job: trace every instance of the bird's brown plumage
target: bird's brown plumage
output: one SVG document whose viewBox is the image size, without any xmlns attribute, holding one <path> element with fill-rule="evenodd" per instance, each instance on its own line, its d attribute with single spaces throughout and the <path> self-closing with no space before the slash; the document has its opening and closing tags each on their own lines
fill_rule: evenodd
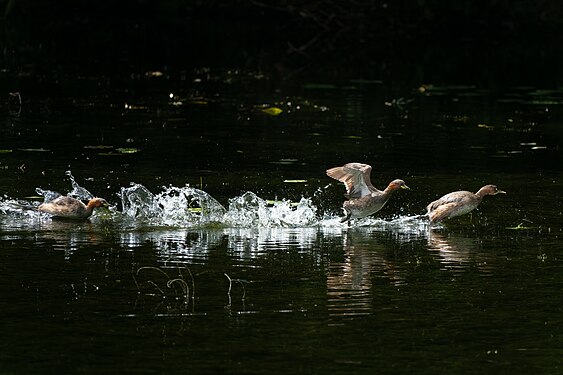
<svg viewBox="0 0 563 375">
<path fill-rule="evenodd" d="M 505 194 L 505 192 L 499 189 L 494 185 L 484 185 L 476 194 L 468 191 L 458 191 L 447 194 L 427 205 L 427 214 L 431 223 L 436 223 L 449 218 L 464 215 L 474 210 L 481 202 L 484 196 L 488 195 Z"/>
<path fill-rule="evenodd" d="M 382 209 L 389 199 L 394 191 L 398 189 L 409 189 L 402 180 L 393 180 L 383 192 L 373 186 L 370 179 L 372 168 L 370 165 L 359 163 L 348 163 L 343 166 L 331 168 L 326 171 L 327 175 L 345 184 L 347 192 L 345 196 L 349 199 L 344 202 L 343 206 L 346 216 L 342 221 L 347 221 L 354 218 L 362 218 L 375 213 Z"/>
<path fill-rule="evenodd" d="M 94 209 L 103 206 L 107 206 L 108 204 L 103 198 L 94 198 L 89 200 L 88 204 L 84 204 L 81 200 L 66 196 L 61 196 L 49 202 L 41 204 L 37 209 L 40 211 L 47 213 L 55 217 L 73 219 L 85 219 L 91 216 Z"/>
</svg>

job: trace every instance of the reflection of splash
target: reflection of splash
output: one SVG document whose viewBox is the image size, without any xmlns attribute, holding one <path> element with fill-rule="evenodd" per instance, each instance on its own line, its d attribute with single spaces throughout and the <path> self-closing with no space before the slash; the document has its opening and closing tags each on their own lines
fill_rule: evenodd
<svg viewBox="0 0 563 375">
<path fill-rule="evenodd" d="M 455 236 L 450 234 L 446 235 L 435 231 L 431 231 L 428 240 L 428 248 L 436 254 L 440 262 L 446 270 L 454 271 L 455 274 L 463 271 L 467 268 L 474 265 L 481 271 L 488 272 L 489 268 L 485 255 L 479 252 L 479 245 L 476 238 L 468 238 Z"/>
<path fill-rule="evenodd" d="M 333 243 L 337 254 L 330 254 L 330 263 L 327 269 L 327 305 L 332 316 L 353 316 L 371 314 L 373 307 L 372 295 L 374 275 L 379 275 L 393 285 L 404 283 L 406 270 L 387 257 L 386 252 L 390 241 L 397 243 L 402 243 L 378 226 L 348 228 L 344 226 L 329 225 L 324 227 L 295 228 L 265 227 L 250 228 L 186 229 L 140 232 L 126 232 L 121 235 L 122 246 L 132 249 L 150 241 L 155 248 L 159 263 L 166 267 L 188 266 L 194 264 L 202 264 L 208 262 L 210 251 L 220 246 L 235 259 L 235 263 L 252 260 L 265 256 L 273 251 L 283 251 L 289 248 L 298 249 L 310 253 L 315 266 L 325 268 L 327 253 L 311 251 L 322 243 L 324 249 L 328 243 Z M 382 240 L 380 245 L 378 239 Z"/>
<path fill-rule="evenodd" d="M 286 248 L 289 246 L 301 249 L 310 249 L 312 245 L 316 242 L 319 232 L 317 228 L 257 228 L 253 229 L 243 228 L 232 228 L 224 231 L 228 236 L 228 249 L 235 254 L 242 257 L 248 257 L 253 258 L 269 250 L 278 250 Z"/>
<path fill-rule="evenodd" d="M 270 251 L 284 249 L 291 247 L 305 250 L 310 249 L 317 239 L 319 230 L 315 228 L 224 228 L 222 229 L 190 229 L 162 230 L 146 232 L 128 231 L 120 234 L 120 240 L 122 245 L 127 248 L 136 248 L 148 242 L 154 246 L 159 256 L 160 261 L 169 264 L 184 264 L 203 263 L 208 259 L 209 251 L 222 244 L 226 244 L 226 248 L 231 255 L 243 260 L 249 260 L 254 259 Z"/>
<path fill-rule="evenodd" d="M 370 217 L 362 219 L 357 219 L 351 227 L 341 223 L 339 218 L 334 217 L 325 219 L 320 222 L 320 225 L 323 229 L 323 233 L 330 234 L 341 234 L 351 228 L 356 229 L 360 228 L 370 233 L 381 232 L 390 233 L 394 238 L 400 242 L 407 242 L 426 237 L 429 229 L 428 222 L 424 217 L 420 215 L 414 216 L 400 216 L 390 220 L 386 220 Z"/>
<path fill-rule="evenodd" d="M 127 248 L 136 248 L 141 246 L 146 243 L 151 243 L 155 249 L 161 262 L 168 265 L 177 264 L 184 264 L 205 263 L 208 258 L 210 250 L 217 246 L 221 242 L 224 235 L 221 230 L 199 230 L 195 231 L 184 229 L 176 230 L 165 230 L 145 232 L 129 231 L 120 234 L 120 240 L 122 245 Z"/>
</svg>

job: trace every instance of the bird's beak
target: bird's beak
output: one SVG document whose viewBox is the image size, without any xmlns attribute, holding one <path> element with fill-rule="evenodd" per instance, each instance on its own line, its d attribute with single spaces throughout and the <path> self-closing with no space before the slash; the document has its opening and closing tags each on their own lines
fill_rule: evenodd
<svg viewBox="0 0 563 375">
<path fill-rule="evenodd" d="M 401 188 L 407 190 L 412 190 L 412 189 L 405 185 L 401 185 Z"/>
<path fill-rule="evenodd" d="M 497 190 L 496 194 L 508 194 L 506 192 L 501 190 Z"/>
</svg>

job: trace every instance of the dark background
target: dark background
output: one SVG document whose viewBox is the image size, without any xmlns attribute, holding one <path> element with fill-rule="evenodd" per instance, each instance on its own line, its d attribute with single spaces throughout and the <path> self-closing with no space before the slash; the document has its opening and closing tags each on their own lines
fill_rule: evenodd
<svg viewBox="0 0 563 375">
<path fill-rule="evenodd" d="M 285 0 L 271 5 L 269 1 L 163 1 L 129 0 L 120 1 L 0 0 L 1 27 L 0 40 L 2 47 L 0 66 L 4 77 L 41 77 L 45 79 L 91 75 L 125 76 L 149 70 L 189 72 L 200 67 L 245 69 L 262 72 L 275 79 L 339 80 L 348 78 L 390 81 L 416 86 L 421 83 L 446 84 L 472 84 L 490 88 L 520 85 L 555 87 L 561 85 L 563 48 L 563 7 L 558 0 L 530 1 L 374 1 L 347 1 L 325 0 L 309 2 Z"/>
</svg>

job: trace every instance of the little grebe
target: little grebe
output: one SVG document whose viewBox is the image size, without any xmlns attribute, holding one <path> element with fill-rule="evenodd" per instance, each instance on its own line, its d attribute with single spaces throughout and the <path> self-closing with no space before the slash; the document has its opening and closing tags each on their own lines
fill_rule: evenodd
<svg viewBox="0 0 563 375">
<path fill-rule="evenodd" d="M 370 180 L 370 176 L 372 168 L 370 165 L 359 163 L 348 163 L 341 167 L 330 168 L 326 172 L 328 176 L 344 183 L 347 190 L 346 197 L 349 199 L 342 204 L 346 215 L 340 222 L 345 222 L 355 218 L 362 218 L 375 213 L 382 209 L 389 199 L 394 191 L 400 189 L 409 189 L 403 180 L 397 179 L 389 183 L 387 187 L 383 192 L 373 186 Z"/>
<path fill-rule="evenodd" d="M 94 198 L 89 200 L 88 204 L 84 204 L 81 200 L 66 196 L 61 196 L 49 202 L 41 204 L 37 209 L 40 211 L 50 214 L 54 217 L 70 219 L 85 219 L 91 216 L 95 208 L 109 205 L 103 198 Z"/>
<path fill-rule="evenodd" d="M 468 191 L 458 191 L 447 194 L 432 202 L 427 207 L 427 215 L 429 218 L 431 223 L 436 223 L 449 218 L 463 215 L 472 211 L 480 204 L 484 196 L 489 195 L 505 194 L 506 192 L 498 189 L 495 185 L 484 185 L 476 194 Z"/>
</svg>

